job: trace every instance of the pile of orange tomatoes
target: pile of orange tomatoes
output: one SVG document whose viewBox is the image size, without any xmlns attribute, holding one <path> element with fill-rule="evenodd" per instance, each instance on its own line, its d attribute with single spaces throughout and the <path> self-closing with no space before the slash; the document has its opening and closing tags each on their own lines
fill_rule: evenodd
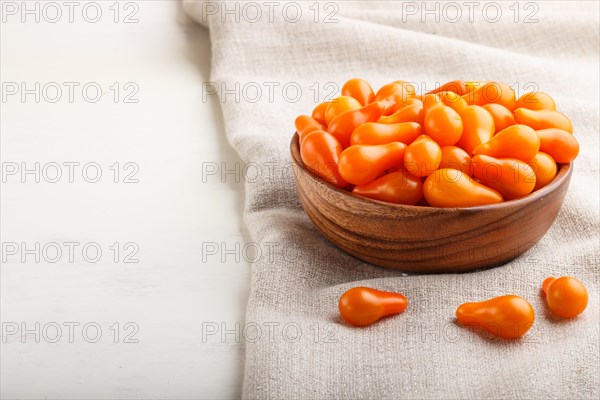
<svg viewBox="0 0 600 400">
<path fill-rule="evenodd" d="M 579 154 L 579 145 L 573 134 L 573 127 L 568 117 L 556 110 L 555 102 L 548 94 L 541 92 L 527 93 L 517 99 L 514 90 L 503 82 L 487 82 L 451 81 L 425 94 L 418 94 L 412 84 L 404 81 L 393 81 L 374 92 L 369 83 L 361 79 L 351 79 L 343 85 L 340 97 L 318 105 L 310 115 L 300 115 L 295 122 L 300 144 L 300 153 L 305 167 L 330 183 L 358 195 L 391 203 L 440 207 L 465 207 L 491 204 L 523 197 L 551 182 L 557 174 L 559 164 L 572 162 Z"/>
</svg>

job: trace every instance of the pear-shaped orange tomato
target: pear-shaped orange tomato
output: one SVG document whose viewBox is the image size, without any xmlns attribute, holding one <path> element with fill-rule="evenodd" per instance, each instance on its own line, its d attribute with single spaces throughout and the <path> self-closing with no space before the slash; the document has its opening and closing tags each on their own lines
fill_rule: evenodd
<svg viewBox="0 0 600 400">
<path fill-rule="evenodd" d="M 491 114 L 494 120 L 495 130 L 497 133 L 512 125 L 515 125 L 516 123 L 512 112 L 505 107 L 499 104 L 495 103 L 491 103 L 481 106 L 485 109 Z"/>
<path fill-rule="evenodd" d="M 485 81 L 466 81 L 465 84 L 465 92 L 461 94 L 463 96 L 468 93 L 474 92 L 476 90 L 482 87 L 489 82 Z"/>
<path fill-rule="evenodd" d="M 369 183 L 362 185 L 354 186 L 353 193 L 361 196 L 392 203 L 410 205 L 416 205 L 423 198 L 422 183 L 421 179 L 403 171 L 395 171 L 387 174 Z"/>
<path fill-rule="evenodd" d="M 472 158 L 473 176 L 477 178 L 481 183 L 501 193 L 504 199 L 508 200 L 520 198 L 532 192 L 536 183 L 536 177 L 532 168 L 526 163 L 517 159 L 503 158 L 498 158 L 482 155 L 478 155 Z"/>
<path fill-rule="evenodd" d="M 366 287 L 355 287 L 347 291 L 340 297 L 338 306 L 340 314 L 345 321 L 350 324 L 357 327 L 363 327 L 371 324 L 386 316 L 402 313 L 408 306 L 408 301 L 402 294 L 382 291 Z"/>
<path fill-rule="evenodd" d="M 454 92 L 450 91 L 442 91 L 437 94 L 439 97 L 443 104 L 457 111 L 461 110 L 469 105 L 463 97 Z"/>
<path fill-rule="evenodd" d="M 388 116 L 383 116 L 377 121 L 380 123 L 388 123 L 390 124 L 406 122 L 416 122 L 423 126 L 424 120 L 424 110 L 423 103 L 419 100 L 414 99 L 411 103 L 392 114 Z"/>
<path fill-rule="evenodd" d="M 538 190 L 545 186 L 553 180 L 557 173 L 557 165 L 555 161 L 551 156 L 543 152 L 539 152 L 527 163 L 533 170 L 536 176 L 536 184 L 534 188 L 534 191 Z"/>
<path fill-rule="evenodd" d="M 339 156 L 342 150 L 341 146 L 335 137 L 325 131 L 319 130 L 310 133 L 306 136 L 300 146 L 300 154 L 305 167 L 314 173 L 336 186 L 344 188 L 347 184 L 338 172 L 338 164 Z"/>
<path fill-rule="evenodd" d="M 309 116 L 305 115 L 301 115 L 296 118 L 295 122 L 295 126 L 299 136 L 299 142 L 301 143 L 306 136 L 313 131 L 318 130 L 325 130 L 325 127 L 315 119 Z"/>
<path fill-rule="evenodd" d="M 352 97 L 346 96 L 340 96 L 329 102 L 324 114 L 326 124 L 329 125 L 333 119 L 338 115 L 346 111 L 359 109 L 363 107 L 362 106 L 359 101 Z"/>
<path fill-rule="evenodd" d="M 341 92 L 343 96 L 349 96 L 357 100 L 363 106 L 364 106 L 374 101 L 375 95 L 373 90 L 370 84 L 366 81 L 362 79 L 358 78 L 354 78 L 347 81 L 342 87 Z"/>
<path fill-rule="evenodd" d="M 422 101 L 424 109 L 425 115 L 426 115 L 429 110 L 435 106 L 441 105 L 443 104 L 442 100 L 438 94 L 427 94 L 422 97 Z"/>
<path fill-rule="evenodd" d="M 425 135 L 421 135 L 409 145 L 404 156 L 404 166 L 408 172 L 416 176 L 421 177 L 426 176 L 438 169 L 441 161 L 442 153 L 440 146 L 433 140 L 429 137 Z"/>
<path fill-rule="evenodd" d="M 543 92 L 530 92 L 532 93 L 527 93 L 521 96 L 517 101 L 515 109 L 521 108 L 525 108 L 533 110 L 550 110 L 555 111 L 556 107 L 554 99 L 549 95 Z"/>
<path fill-rule="evenodd" d="M 438 104 L 430 108 L 426 111 L 424 128 L 426 134 L 441 146 L 448 146 L 456 144 L 462 136 L 463 130 L 463 123 L 458 113 L 452 108 L 442 104 Z"/>
<path fill-rule="evenodd" d="M 363 185 L 373 181 L 387 170 L 401 166 L 403 162 L 406 145 L 400 142 L 392 142 L 392 143 L 380 145 L 353 145 L 348 147 L 340 154 L 338 164 L 338 170 L 343 179 L 352 184 L 357 185 Z"/>
<path fill-rule="evenodd" d="M 395 81 L 381 87 L 377 92 L 375 96 L 375 102 L 381 102 L 384 106 L 383 115 L 388 115 L 405 106 L 410 98 L 415 97 L 416 91 L 413 85 L 404 81 Z"/>
<path fill-rule="evenodd" d="M 472 175 L 471 161 L 471 157 L 462 149 L 458 147 L 454 146 L 441 146 L 442 154 L 439 169 L 447 168 L 451 168 L 459 170 L 466 174 L 470 176 Z"/>
<path fill-rule="evenodd" d="M 538 130 L 537 133 L 540 139 L 540 151 L 549 154 L 557 163 L 567 163 L 573 161 L 579 153 L 579 143 L 573 135 L 566 131 L 554 128 Z"/>
<path fill-rule="evenodd" d="M 459 322 L 464 325 L 476 327 L 482 329 L 495 335 L 507 339 L 516 339 L 521 337 L 532 327 L 535 318 L 533 309 L 529 303 L 521 297 L 514 295 L 507 295 L 494 298 L 486 301 L 466 303 L 459 306 L 456 312 L 456 316 Z"/>
<path fill-rule="evenodd" d="M 490 140 L 495 132 L 494 120 L 491 114 L 485 109 L 479 106 L 468 106 L 458 112 L 463 122 L 463 132 L 461 138 L 455 145 L 462 148 L 470 154 L 471 154 L 474 149 L 481 144 Z"/>
<path fill-rule="evenodd" d="M 466 174 L 457 169 L 440 169 L 428 176 L 424 183 L 423 188 L 424 197 L 431 206 L 438 207 L 468 207 L 499 203 L 503 201 L 502 195 L 496 191 L 475 181 Z"/>
<path fill-rule="evenodd" d="M 372 103 L 360 109 L 346 111 L 336 116 L 329 124 L 328 131 L 338 139 L 343 148 L 346 148 L 350 143 L 350 138 L 355 128 L 364 123 L 369 122 L 374 122 L 378 120 L 382 114 L 382 109 L 383 105 L 379 103 Z"/>
<path fill-rule="evenodd" d="M 442 92 L 449 91 L 453 92 L 461 96 L 467 93 L 470 90 L 466 86 L 466 82 L 463 80 L 457 80 L 453 81 L 450 81 L 440 86 L 435 89 L 426 93 L 430 94 L 434 94 Z"/>
<path fill-rule="evenodd" d="M 311 114 L 314 119 L 324 126 L 328 125 L 327 124 L 325 120 L 325 113 L 329 105 L 329 102 L 322 102 L 317 105 L 313 110 L 312 114 Z"/>
<path fill-rule="evenodd" d="M 393 142 L 401 142 L 407 144 L 407 145 L 414 141 L 421 133 L 421 125 L 415 122 L 407 122 L 395 124 L 373 123 L 369 122 L 358 126 L 354 131 L 351 137 L 351 145 L 358 144 L 385 144 Z"/>
<path fill-rule="evenodd" d="M 532 110 L 525 108 L 519 108 L 514 111 L 514 116 L 517 123 L 527 125 L 536 130 L 539 130 L 553 128 L 561 129 L 571 133 L 573 132 L 572 123 L 566 115 L 560 112 L 551 110 Z"/>
<path fill-rule="evenodd" d="M 525 125 L 513 125 L 497 133 L 487 142 L 480 145 L 473 150 L 473 155 L 486 155 L 499 158 L 515 158 L 523 161 L 527 161 L 534 157 L 540 149 L 540 139 L 535 130 Z"/>
<path fill-rule="evenodd" d="M 547 304 L 552 312 L 557 315 L 564 318 L 574 318 L 583 312 L 587 306 L 588 302 L 588 293 L 586 288 L 581 281 L 573 277 L 565 276 L 560 278 L 549 277 L 543 283 L 542 290 L 546 297 Z"/>
<path fill-rule="evenodd" d="M 489 82 L 469 93 L 468 93 L 463 96 L 469 105 L 482 105 L 492 103 L 498 103 L 510 110 L 514 110 L 516 103 L 515 92 L 511 87 L 501 82 Z"/>
</svg>

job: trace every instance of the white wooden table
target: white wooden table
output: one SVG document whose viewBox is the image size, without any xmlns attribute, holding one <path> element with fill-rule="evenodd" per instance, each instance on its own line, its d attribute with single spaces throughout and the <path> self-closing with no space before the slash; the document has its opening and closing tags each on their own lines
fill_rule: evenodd
<svg viewBox="0 0 600 400">
<path fill-rule="evenodd" d="M 56 2 L 63 17 L 42 2 L 29 1 L 27 14 L 20 2 L 3 1 L 0 48 L 2 92 L 0 116 L 2 176 L 1 199 L 1 394 L 2 398 L 98 399 L 121 398 L 227 398 L 240 397 L 245 345 L 233 335 L 210 334 L 216 327 L 235 330 L 236 323 L 242 324 L 249 288 L 250 271 L 247 254 L 240 250 L 249 240 L 242 223 L 243 181 L 239 174 L 222 174 L 223 170 L 239 167 L 241 162 L 225 140 L 218 98 L 203 99 L 202 83 L 210 80 L 210 43 L 207 31 L 185 18 L 177 1 L 96 2 L 102 13 L 98 19 L 96 5 L 76 1 L 73 10 L 63 2 Z"/>
</svg>

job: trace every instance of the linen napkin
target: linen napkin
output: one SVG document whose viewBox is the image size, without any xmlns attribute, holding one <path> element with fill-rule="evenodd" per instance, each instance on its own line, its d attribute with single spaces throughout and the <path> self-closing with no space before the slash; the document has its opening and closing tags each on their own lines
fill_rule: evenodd
<svg viewBox="0 0 600 400">
<path fill-rule="evenodd" d="M 600 398 L 599 298 L 599 187 L 598 183 L 599 91 L 599 11 L 597 2 L 459 3 L 385 1 L 381 2 L 216 2 L 187 0 L 183 7 L 192 17 L 209 28 L 212 45 L 212 78 L 201 90 L 220 96 L 227 138 L 243 160 L 254 168 L 252 179 L 246 178 L 245 222 L 260 253 L 252 267 L 251 291 L 245 322 L 246 359 L 243 397 L 252 399 L 403 398 Z M 332 98 L 348 78 L 363 77 L 376 88 L 397 78 L 413 82 L 421 92 L 453 79 L 504 81 L 521 93 L 544 90 L 555 98 L 558 108 L 571 118 L 581 147 L 569 190 L 559 216 L 545 237 L 529 252 L 502 267 L 464 274 L 410 275 L 369 265 L 339 250 L 316 230 L 300 206 L 290 165 L 289 147 L 295 116 L 309 113 L 318 102 Z M 455 309 L 463 302 L 478 301 L 512 292 L 532 302 L 537 318 L 532 330 L 521 340 L 505 341 L 461 327 L 454 320 Z M 336 301 L 345 290 L 358 285 L 403 293 L 411 304 L 404 313 L 359 330 L 340 321 Z M 590 296 L 588 309 L 575 320 L 561 320 L 550 315 L 539 292 L 542 280 L 550 276 L 573 275 L 586 283 Z"/>
</svg>

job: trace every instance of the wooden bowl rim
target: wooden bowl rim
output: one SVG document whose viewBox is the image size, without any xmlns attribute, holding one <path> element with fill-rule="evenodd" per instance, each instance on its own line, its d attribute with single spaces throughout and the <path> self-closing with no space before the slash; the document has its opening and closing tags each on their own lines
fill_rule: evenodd
<svg viewBox="0 0 600 400">
<path fill-rule="evenodd" d="M 551 182 L 542 188 L 518 199 L 510 200 L 499 203 L 486 205 L 466 207 L 441 207 L 395 204 L 365 197 L 357 195 L 336 186 L 325 180 L 311 171 L 305 168 L 302 160 L 300 156 L 299 145 L 299 136 L 297 132 L 293 136 L 290 145 L 290 150 L 293 162 L 319 184 L 324 186 L 343 195 L 348 196 L 356 201 L 371 205 L 375 204 L 387 207 L 393 210 L 409 210 L 435 213 L 446 212 L 448 213 L 460 211 L 472 211 L 495 210 L 507 207 L 517 206 L 532 202 L 541 198 L 560 187 L 563 182 L 569 178 L 572 173 L 572 163 L 558 164 L 560 167 L 556 175 Z"/>
</svg>

